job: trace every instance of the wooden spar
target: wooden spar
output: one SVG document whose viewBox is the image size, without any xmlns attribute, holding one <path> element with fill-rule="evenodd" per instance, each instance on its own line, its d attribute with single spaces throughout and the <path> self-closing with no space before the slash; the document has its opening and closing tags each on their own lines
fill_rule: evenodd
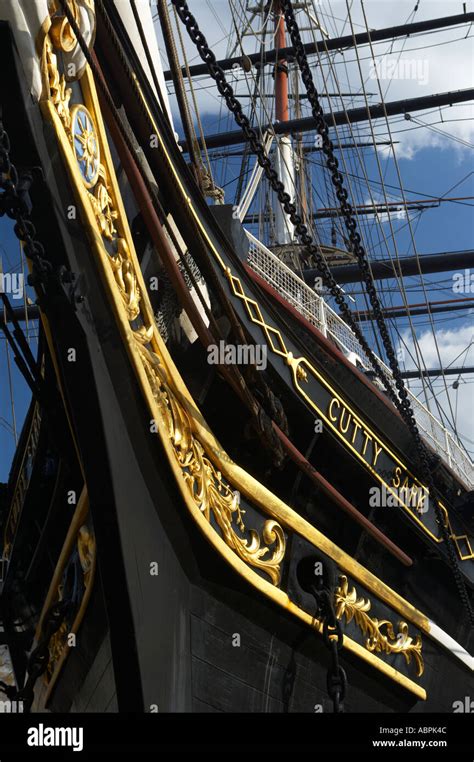
<svg viewBox="0 0 474 762">
<path fill-rule="evenodd" d="M 411 317 L 419 315 L 457 311 L 467 309 L 474 309 L 474 300 L 472 296 L 464 298 L 440 301 L 419 303 L 413 305 L 409 305 L 409 314 Z M 391 307 L 383 309 L 384 316 L 389 319 L 403 317 L 408 317 L 408 312 L 406 308 L 402 307 Z M 374 319 L 373 314 L 369 311 L 354 311 L 353 314 L 356 319 L 360 321 L 369 321 Z"/>
<path fill-rule="evenodd" d="M 464 366 L 462 367 L 452 367 L 429 369 L 421 370 L 423 369 L 418 369 L 406 371 L 401 371 L 401 378 L 413 379 L 425 377 L 457 376 L 474 373 L 474 366 Z"/>
<path fill-rule="evenodd" d="M 474 88 L 448 92 L 372 105 L 368 108 L 364 106 L 324 115 L 325 120 L 329 127 L 356 123 L 383 118 L 401 114 L 408 114 L 413 111 L 420 111 L 465 102 L 474 99 Z M 316 125 L 313 116 L 290 120 L 286 122 L 278 122 L 261 128 L 262 132 L 268 129 L 273 131 L 277 134 L 289 134 L 314 130 Z M 216 148 L 244 143 L 245 139 L 242 130 L 237 130 L 205 136 L 205 142 L 208 149 Z M 184 151 L 188 151 L 187 143 L 183 140 L 180 145 Z"/>
<path fill-rule="evenodd" d="M 461 270 L 474 267 L 474 250 L 465 250 L 463 251 L 447 252 L 417 256 L 403 257 L 398 260 L 388 259 L 371 261 L 371 271 L 373 280 L 388 279 L 393 279 L 397 277 L 406 277 L 420 274 L 420 269 L 423 275 L 434 273 Z M 339 284 L 360 282 L 361 278 L 360 270 L 357 264 L 341 265 L 333 268 L 334 276 Z M 313 284 L 315 277 L 319 276 L 319 271 L 315 269 L 307 269 L 303 271 L 304 281 Z"/>
<path fill-rule="evenodd" d="M 350 48 L 366 44 L 402 37 L 458 25 L 474 22 L 474 13 L 462 14 L 384 28 L 379 30 L 372 30 L 368 33 L 363 33 L 341 37 L 304 45 L 305 51 L 307 55 L 316 53 Z M 262 56 L 260 52 L 244 56 L 246 61 L 256 66 L 274 63 L 278 60 L 290 60 L 294 55 L 292 47 L 278 49 L 278 44 L 277 48 L 266 52 Z M 242 65 L 242 56 L 219 60 L 218 65 L 224 70 L 229 70 Z M 193 77 L 205 75 L 209 72 L 204 63 L 189 67 L 189 74 Z M 166 82 L 174 79 L 171 71 L 165 71 L 164 75 Z M 182 72 L 183 76 L 187 76 L 187 72 L 183 68 Z"/>
<path fill-rule="evenodd" d="M 289 134 L 284 133 L 277 138 L 274 157 L 275 171 L 292 198 L 295 193 L 295 173 L 292 144 Z M 288 67 L 285 60 L 280 59 L 275 66 L 275 118 L 280 123 L 289 123 L 288 75 Z M 287 244 L 292 242 L 294 238 L 294 228 L 280 203 L 275 204 L 275 233 L 277 244 Z M 280 1 L 277 0 L 274 7 L 275 21 L 275 40 L 278 48 L 285 48 L 286 43 L 285 20 Z"/>
</svg>

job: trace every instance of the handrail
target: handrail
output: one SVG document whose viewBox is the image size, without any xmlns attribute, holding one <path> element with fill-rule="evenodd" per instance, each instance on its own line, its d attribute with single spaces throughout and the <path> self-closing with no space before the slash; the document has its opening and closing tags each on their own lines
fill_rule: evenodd
<svg viewBox="0 0 474 762">
<path fill-rule="evenodd" d="M 334 310 L 320 296 L 252 234 L 245 230 L 249 242 L 248 263 L 256 273 L 262 277 L 303 316 L 326 336 L 331 336 L 345 354 L 356 357 L 366 371 L 371 370 L 370 364 L 357 338 L 350 328 Z M 433 449 L 451 469 L 469 491 L 474 488 L 474 465 L 468 455 L 453 435 L 408 388 L 408 394 L 418 426 L 423 437 Z M 379 362 L 388 376 L 393 377 L 390 370 L 379 358 Z"/>
<path fill-rule="evenodd" d="M 16 532 L 32 473 L 38 445 L 40 433 L 41 417 L 41 410 L 39 404 L 35 403 L 27 438 L 25 445 L 21 462 L 5 527 L 3 545 L 3 578 L 6 574 L 6 568 L 10 560 L 11 554 Z"/>
</svg>

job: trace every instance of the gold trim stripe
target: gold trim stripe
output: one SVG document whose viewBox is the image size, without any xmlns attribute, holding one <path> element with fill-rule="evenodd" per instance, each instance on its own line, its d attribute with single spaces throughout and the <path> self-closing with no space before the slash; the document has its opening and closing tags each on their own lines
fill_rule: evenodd
<svg viewBox="0 0 474 762">
<path fill-rule="evenodd" d="M 282 350 L 276 350 L 268 335 L 268 330 L 279 335 L 280 344 L 286 350 L 283 338 L 278 330 L 266 324 L 256 302 L 246 296 L 239 279 L 234 276 L 214 245 L 199 217 L 174 166 L 137 78 L 133 73 L 133 78 L 136 88 L 161 147 L 177 185 L 186 204 L 189 208 L 195 222 L 216 260 L 226 275 L 233 289 L 235 295 L 256 305 L 259 318 L 254 320 L 249 308 L 248 312 L 251 319 L 262 327 L 273 350 L 282 357 L 287 357 L 291 366 L 305 363 L 312 371 L 340 401 L 354 416 L 372 436 L 407 474 L 429 495 L 429 489 L 420 482 L 389 447 L 373 432 L 329 384 L 305 358 L 294 359 L 289 351 L 285 354 Z M 435 536 L 398 496 L 394 495 L 401 502 L 402 506 L 428 535 L 437 543 L 442 543 L 443 539 Z M 294 383 L 296 387 L 319 414 L 323 415 L 314 402 L 306 395 L 296 382 L 297 377 L 294 370 Z M 356 451 L 328 420 L 329 425 L 334 429 L 339 438 L 358 456 Z M 367 462 L 363 462 L 392 493 L 391 488 L 372 468 Z M 439 503 L 445 514 L 449 521 L 447 509 Z M 238 283 L 239 287 L 237 291 L 234 283 Z"/>
<path fill-rule="evenodd" d="M 183 381 L 178 370 L 163 341 L 156 326 L 143 277 L 133 245 L 129 249 L 142 294 L 143 309 L 153 329 L 152 348 L 162 359 L 172 383 L 175 394 L 190 416 L 196 434 L 205 447 L 210 458 L 220 455 L 219 463 L 223 473 L 228 480 L 241 486 L 243 494 L 263 511 L 303 536 L 328 555 L 354 578 L 374 592 L 378 590 L 378 596 L 401 614 L 425 631 L 429 631 L 428 618 L 316 529 L 227 456 L 222 447 L 208 427 Z M 113 296 L 113 306 L 128 349 L 146 391 L 148 386 L 146 375 L 138 355 L 129 324 L 124 315 L 107 260 L 108 256 L 96 228 L 94 217 L 88 205 L 84 203 L 90 231 L 103 264 L 102 274 Z M 101 148 L 109 168 L 113 166 L 109 148 L 104 138 L 105 130 L 92 75 L 88 67 L 82 81 L 87 106 L 94 113 L 102 143 Z M 115 174 L 112 170 L 110 178 L 126 237 L 130 240 L 130 233 Z M 79 173 L 68 149 L 67 140 L 61 139 L 66 159 L 75 178 L 79 194 L 86 200 L 79 179 Z M 147 398 L 151 411 L 157 412 L 156 403 L 148 391 Z M 59 120 L 57 124 L 62 138 L 62 126 Z"/>
<path fill-rule="evenodd" d="M 163 343 L 156 326 L 138 261 L 136 257 L 107 142 L 92 75 L 87 67 L 82 82 L 86 105 L 94 115 L 101 140 L 101 150 L 109 169 L 111 183 L 124 235 L 130 243 L 130 257 L 134 265 L 142 296 L 143 310 L 153 332 L 151 342 L 173 381 L 173 392 L 190 417 L 194 431 L 212 460 L 218 453 L 221 470 L 232 483 L 238 484 L 242 492 L 265 513 L 269 514 L 286 526 L 299 533 L 334 559 L 342 568 L 424 631 L 429 632 L 428 618 L 343 551 L 260 484 L 224 454 L 219 444 L 204 422 Z M 102 239 L 98 232 L 95 217 L 60 119 L 52 103 L 45 101 L 42 105 L 45 116 L 54 125 L 66 165 L 69 170 L 93 246 L 101 265 L 99 271 L 111 295 L 111 304 L 131 360 L 142 386 L 150 412 L 155 420 L 159 420 L 160 411 L 151 391 L 139 352 L 121 301 Z M 314 619 L 290 601 L 285 593 L 262 578 L 237 557 L 210 525 L 202 514 L 191 505 L 168 438 L 160 431 L 161 438 L 184 499 L 194 518 L 207 538 L 236 571 L 256 588 L 308 624 L 314 626 Z M 344 646 L 421 698 L 426 698 L 425 690 L 349 638 L 344 636 Z"/>
</svg>

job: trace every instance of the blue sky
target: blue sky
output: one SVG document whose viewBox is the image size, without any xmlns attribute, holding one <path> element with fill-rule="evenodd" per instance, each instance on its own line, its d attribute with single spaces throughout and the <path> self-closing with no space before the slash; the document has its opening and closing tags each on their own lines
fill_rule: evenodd
<svg viewBox="0 0 474 762">
<path fill-rule="evenodd" d="M 11 384 L 13 390 L 13 398 L 17 433 L 18 437 L 31 398 L 29 389 L 15 363 L 11 351 L 7 353 L 7 345 L 4 334 L 0 332 L 0 481 L 7 481 L 9 470 L 15 447 L 15 439 L 13 433 L 13 418 L 8 367 L 8 358 L 10 362 Z M 0 218 L 0 254 L 3 266 L 3 272 L 21 272 L 21 265 L 19 243 L 13 232 L 11 220 Z M 31 347 L 35 355 L 37 345 L 34 337 L 37 333 L 36 327 L 34 323 L 30 325 Z M 16 300 L 9 294 L 12 307 L 18 307 L 23 305 L 23 300 Z M 34 301 L 34 294 L 28 286 L 26 291 Z"/>
<path fill-rule="evenodd" d="M 473 244 L 473 221 L 472 206 L 449 203 L 423 213 L 416 230 L 416 238 L 418 249 L 421 254 L 470 248 Z M 443 151 L 432 147 L 418 151 L 414 159 L 400 161 L 406 188 L 431 195 L 442 195 L 468 173 L 466 161 L 456 148 L 447 147 Z M 0 426 L 0 480 L 6 481 L 14 449 L 14 438 L 4 424 L 12 426 L 12 418 L 8 380 L 5 341 L 2 334 L 0 346 L 0 415 L 2 419 Z M 17 428 L 19 432 L 30 397 L 28 389 L 10 354 Z M 0 239 L 4 271 L 15 265 L 18 272 L 18 242 L 11 232 L 11 224 L 0 220 Z M 474 330 L 472 315 L 459 312 L 439 315 L 436 324 L 446 330 L 459 330 L 466 325 Z M 465 196 L 474 195 L 474 174 L 470 180 L 448 195 Z M 437 292 L 432 298 L 440 300 L 454 298 L 449 284 L 445 289 Z M 410 253 L 408 236 L 400 234 L 400 254 Z M 428 281 L 437 285 L 451 276 L 448 272 L 439 276 L 431 276 Z M 423 301 L 423 295 L 419 293 L 411 298 L 413 302 Z M 364 308 L 364 302 L 357 296 L 357 307 Z M 420 318 L 415 321 L 423 329 L 421 324 L 426 323 L 426 318 Z M 474 364 L 474 352 L 470 353 L 470 364 Z M 399 327 L 403 327 L 407 321 L 398 321 Z M 14 306 L 21 303 L 11 300 Z M 411 198 L 414 194 L 406 194 Z"/>
<path fill-rule="evenodd" d="M 415 125 L 400 118 L 393 122 L 394 139 L 402 141 L 396 148 L 408 200 L 414 200 L 420 194 L 459 196 L 474 196 L 474 168 L 472 150 L 427 128 L 419 128 L 410 132 L 398 132 Z M 473 60 L 470 40 L 462 40 L 465 29 L 430 35 L 422 52 L 420 38 L 412 38 L 407 42 L 377 48 L 377 55 L 418 56 L 428 63 L 429 75 L 424 83 L 392 81 L 383 85 L 388 101 L 472 86 Z M 424 254 L 473 248 L 474 217 L 471 200 L 467 205 L 448 203 L 412 217 L 418 252 Z M 219 57 L 226 54 L 232 28 L 228 0 L 216 0 L 211 4 L 191 0 L 191 6 Z M 0 480 L 6 480 L 14 450 L 14 443 L 5 340 L 0 335 Z M 444 364 L 451 362 L 474 333 L 473 316 L 464 312 L 437 315 L 436 330 Z M 237 128 L 226 114 L 210 82 L 201 78 L 195 85 L 205 133 Z M 414 0 L 396 2 L 367 0 L 366 6 L 370 28 L 378 28 L 413 19 Z M 449 390 L 449 400 L 458 406 L 467 449 L 474 449 L 473 376 L 465 377 L 458 391 Z M 443 109 L 443 120 L 458 119 L 441 126 L 455 137 L 471 143 L 474 139 L 473 123 L 466 118 L 472 114 L 467 105 L 451 109 Z M 0 219 L 0 248 L 4 273 L 13 267 L 19 272 L 19 248 L 8 221 Z M 10 356 L 17 428 L 19 432 L 29 400 L 29 392 Z M 419 4 L 417 20 L 461 12 L 461 2 L 426 0 Z M 438 363 L 426 316 L 414 320 L 418 337 L 422 343 L 428 366 L 437 367 Z M 429 297 L 436 300 L 453 298 L 451 273 L 426 277 L 433 290 Z M 336 20 L 323 17 L 332 34 L 348 33 L 344 1 L 334 0 L 331 5 Z M 400 256 L 413 253 L 406 220 L 394 221 Z M 222 178 L 218 164 L 214 163 L 217 181 L 227 181 L 226 202 L 233 202 L 232 172 L 237 173 L 240 160 L 233 160 Z M 396 284 L 388 281 L 380 281 L 380 295 L 386 305 L 400 303 L 400 296 L 390 290 Z M 349 62 L 348 68 L 340 72 L 341 80 L 348 79 L 352 90 L 357 90 L 356 62 Z M 398 186 L 393 160 L 382 159 L 385 182 Z M 367 173 L 371 179 L 379 179 L 373 153 L 365 151 Z M 356 31 L 364 30 L 359 1 L 353 3 Z M 406 320 L 398 320 L 397 325 L 409 346 L 410 338 Z M 185 45 L 190 62 L 196 62 L 196 52 L 185 37 Z M 411 290 L 411 303 L 424 301 L 422 290 Z M 354 309 L 364 309 L 365 303 L 360 294 L 354 293 Z M 439 120 L 439 114 L 416 114 L 429 123 Z M 245 37 L 246 51 L 253 52 L 256 48 L 254 39 Z M 447 405 L 447 397 L 436 381 L 440 401 Z M 356 127 L 356 133 L 367 139 L 367 126 Z M 474 366 L 474 353 L 471 346 L 470 354 L 461 358 Z M 317 5 L 323 14 L 330 8 L 327 0 Z M 174 100 L 171 98 L 176 127 L 180 131 Z M 420 288 L 416 278 L 408 279 L 408 285 Z M 363 64 L 366 77 L 369 63 L 367 59 Z M 393 189 L 393 201 L 401 196 Z M 374 81 L 366 88 L 375 92 Z M 389 226 L 384 222 L 384 229 L 389 235 Z M 321 172 L 316 171 L 315 178 L 321 178 Z M 374 250 L 373 256 L 385 254 Z M 239 93 L 244 92 L 241 79 Z M 158 33 L 160 51 L 163 46 Z M 318 154 L 311 154 L 317 162 Z M 379 187 L 374 185 L 374 196 Z M 405 364 L 410 367 L 408 356 Z"/>
</svg>

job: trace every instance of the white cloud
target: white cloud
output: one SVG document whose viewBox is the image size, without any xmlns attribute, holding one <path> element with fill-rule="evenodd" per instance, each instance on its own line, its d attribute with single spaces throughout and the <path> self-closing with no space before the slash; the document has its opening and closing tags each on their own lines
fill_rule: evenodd
<svg viewBox="0 0 474 762">
<path fill-rule="evenodd" d="M 470 29 L 465 26 L 433 33 L 398 39 L 393 43 L 387 41 L 374 45 L 375 59 L 385 61 L 385 72 L 397 64 L 396 74 L 416 73 L 418 77 L 403 79 L 381 79 L 381 88 L 387 102 L 472 87 L 474 62 L 472 39 L 463 39 Z M 364 3 L 369 29 L 375 29 L 417 21 L 462 13 L 462 4 L 457 0 L 421 0 L 417 13 L 413 16 L 415 0 L 368 0 Z M 228 56 L 236 38 L 232 19 L 231 6 L 241 14 L 246 4 L 243 0 L 214 0 L 208 3 L 201 0 L 189 0 L 190 7 L 218 58 Z M 403 115 L 391 118 L 395 140 L 400 141 L 396 149 L 398 158 L 412 159 L 421 148 L 434 147 L 440 150 L 456 147 L 460 162 L 466 148 L 445 135 L 420 127 L 414 121 L 406 121 Z M 436 124 L 436 129 L 441 129 L 465 141 L 474 142 L 474 109 L 472 105 L 459 104 L 441 109 L 445 124 Z M 315 0 L 315 11 L 332 38 L 352 33 L 348 22 L 346 0 Z M 350 48 L 342 55 L 332 55 L 342 90 L 361 91 L 362 84 L 354 49 Z M 209 79 L 200 78 L 194 82 L 201 111 L 218 116 L 221 110 L 221 100 Z M 368 91 L 374 93 L 371 103 L 380 102 L 377 80 L 370 79 L 372 62 L 369 46 L 359 48 L 362 73 Z M 366 31 L 360 0 L 355 0 L 351 3 L 354 33 Z M 412 116 L 430 124 L 441 121 L 440 111 L 436 109 L 429 113 L 413 112 Z M 239 94 L 249 93 L 241 70 L 239 74 L 227 72 L 228 78 L 238 84 L 236 89 Z M 186 32 L 182 29 L 186 50 L 190 63 L 201 62 Z M 245 51 L 250 53 L 258 50 L 259 42 L 255 36 L 247 35 L 243 38 Z M 320 69 L 313 56 L 313 71 L 319 90 L 325 89 Z M 321 56 L 326 78 L 332 79 L 326 56 Z M 307 19 L 301 10 L 297 15 L 301 28 L 308 27 Z M 384 120 L 377 122 L 376 132 L 387 132 Z M 347 107 L 364 105 L 363 99 L 359 98 L 352 103 L 345 101 Z M 312 32 L 304 31 L 303 36 L 305 43 L 313 40 Z M 257 30 L 262 24 L 257 17 L 251 26 Z M 332 102 L 334 110 L 341 110 L 340 100 Z M 160 48 L 164 50 L 158 23 L 157 25 Z M 335 90 L 335 81 L 328 81 L 328 89 Z M 231 117 L 228 129 L 236 129 Z M 241 32 L 243 27 L 242 19 L 236 23 Z M 365 122 L 361 127 L 368 134 L 368 128 Z M 273 42 L 269 40 L 267 47 L 273 47 Z M 234 55 L 241 54 L 239 47 Z M 322 39 L 318 31 L 316 39 Z M 327 110 L 327 100 L 323 104 Z"/>
</svg>

